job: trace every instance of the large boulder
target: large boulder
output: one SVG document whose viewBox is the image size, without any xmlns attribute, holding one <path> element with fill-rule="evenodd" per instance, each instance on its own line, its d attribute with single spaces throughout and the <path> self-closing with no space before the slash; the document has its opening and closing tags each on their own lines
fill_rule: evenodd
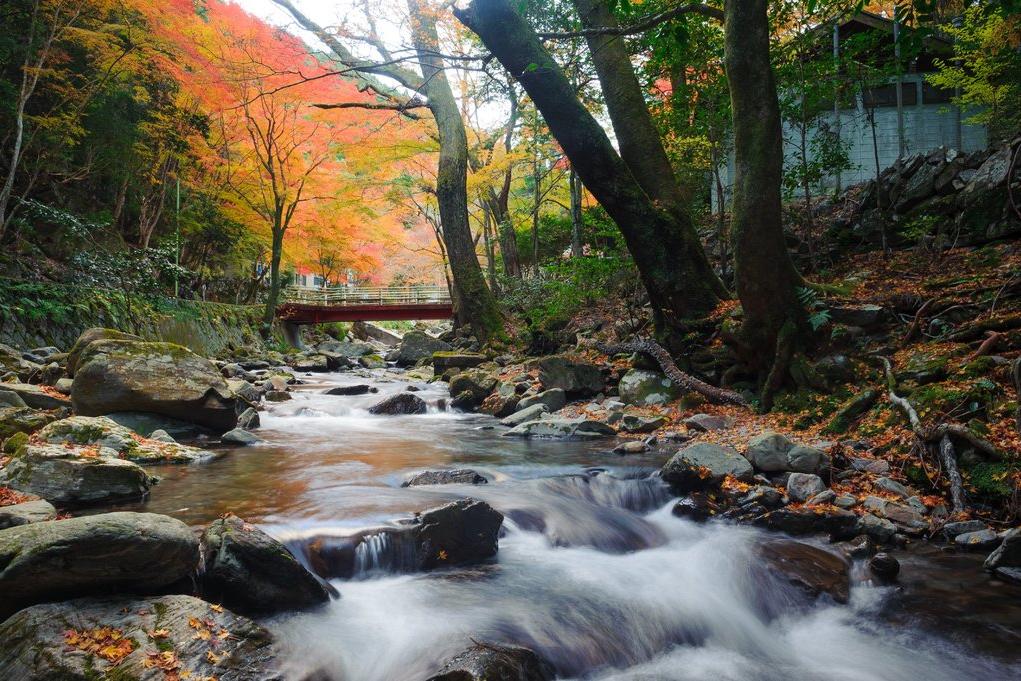
<svg viewBox="0 0 1021 681">
<path fill-rule="evenodd" d="M 5 596 L 0 602 L 0 620 L 21 608 L 37 603 L 109 592 L 114 589 L 124 592 L 155 593 L 191 576 L 196 568 L 199 556 L 197 539 L 187 525 L 168 516 L 145 513 L 118 512 L 24 525 L 0 531 L 0 592 Z"/>
<path fill-rule="evenodd" d="M 477 643 L 449 660 L 438 673 L 430 677 L 427 681 L 553 681 L 556 672 L 552 666 L 529 649 L 516 646 Z"/>
<path fill-rule="evenodd" d="M 209 456 L 205 451 L 196 448 L 172 442 L 144 438 L 123 426 L 106 417 L 74 416 L 52 422 L 40 430 L 34 440 L 52 444 L 67 444 L 108 448 L 117 452 L 118 457 L 130 461 L 149 464 L 160 463 L 183 463 L 195 461 Z"/>
<path fill-rule="evenodd" d="M 743 481 L 750 481 L 754 472 L 748 461 L 732 448 L 708 443 L 699 443 L 680 450 L 661 468 L 661 477 L 679 492 L 684 493 L 705 489 L 719 485 L 728 475 Z"/>
<path fill-rule="evenodd" d="M 223 603 L 236 611 L 249 613 L 269 613 L 310 608 L 329 601 L 330 594 L 326 586 L 299 563 L 285 546 L 254 526 L 233 515 L 228 515 L 211 523 L 204 533 L 201 541 L 204 571 L 201 577 L 202 594 L 207 599 Z"/>
<path fill-rule="evenodd" d="M 519 401 L 518 406 L 518 410 L 523 410 L 540 404 L 545 406 L 549 412 L 555 412 L 566 406 L 567 398 L 564 390 L 559 388 L 553 388 L 524 398 Z"/>
<path fill-rule="evenodd" d="M 79 599 L 67 602 L 37 605 L 22 610 L 0 625 L 0 678 L 23 681 L 165 681 L 172 679 L 235 681 L 270 681 L 280 679 L 271 634 L 255 622 L 191 596 L 169 595 L 140 599 Z"/>
<path fill-rule="evenodd" d="M 467 369 L 476 367 L 488 360 L 485 355 L 478 353 L 455 351 L 441 351 L 439 352 L 434 352 L 432 356 L 433 366 L 436 373 L 440 374 L 449 369 Z"/>
<path fill-rule="evenodd" d="M 793 473 L 789 476 L 786 487 L 788 495 L 792 500 L 800 502 L 805 502 L 827 489 L 825 483 L 819 476 L 809 473 Z"/>
<path fill-rule="evenodd" d="M 500 422 L 503 426 L 514 427 L 530 421 L 538 420 L 545 414 L 549 412 L 548 405 L 541 403 L 534 403 L 528 406 L 522 408 L 519 402 L 519 409 L 510 415 L 504 418 Z"/>
<path fill-rule="evenodd" d="M 387 398 L 369 408 L 369 413 L 377 415 L 396 415 L 423 414 L 427 412 L 427 406 L 425 402 L 416 395 L 408 392 L 402 392 Z"/>
<path fill-rule="evenodd" d="M 19 383 L 2 383 L 0 387 L 7 391 L 14 392 L 28 407 L 47 410 L 70 407 L 72 403 L 56 390 L 47 386 Z"/>
<path fill-rule="evenodd" d="M 417 551 L 422 569 L 426 570 L 444 566 L 470 564 L 483 561 L 495 555 L 498 549 L 498 537 L 504 516 L 485 502 L 471 498 L 465 498 L 421 513 L 416 519 Z"/>
<path fill-rule="evenodd" d="M 82 352 L 72 388 L 71 397 L 76 413 L 88 416 L 99 416 L 114 412 L 135 411 L 155 413 L 192 422 L 223 432 L 236 427 L 238 401 L 212 363 L 181 346 L 169 343 L 154 343 L 123 340 L 103 340 L 91 343 Z"/>
<path fill-rule="evenodd" d="M 767 472 L 789 472 L 817 474 L 827 469 L 830 464 L 829 458 L 823 451 L 816 448 L 795 444 L 783 435 L 769 430 L 750 440 L 745 455 L 757 471 Z"/>
<path fill-rule="evenodd" d="M 536 420 L 524 422 L 503 433 L 503 436 L 529 438 L 569 439 L 595 439 L 615 436 L 616 432 L 612 427 L 603 422 L 581 416 L 574 418 L 567 418 L 545 417 Z"/>
<path fill-rule="evenodd" d="M 18 449 L 4 468 L 0 470 L 0 483 L 20 491 L 35 494 L 57 505 L 72 507 L 141 499 L 158 480 L 136 464 L 119 458 L 113 450 L 102 448 L 67 447 L 59 445 L 30 443 Z"/>
<path fill-rule="evenodd" d="M 574 396 L 587 396 L 594 395 L 603 391 L 605 387 L 605 380 L 602 373 L 598 367 L 590 363 L 578 362 L 563 356 L 550 356 L 537 360 L 538 378 L 543 390 L 559 388 L 569 395 Z"/>
<path fill-rule="evenodd" d="M 412 331 L 404 335 L 398 348 L 393 357 L 398 366 L 412 366 L 423 360 L 432 358 L 434 353 L 451 350 L 451 346 L 445 342 L 420 331 Z"/>
<path fill-rule="evenodd" d="M 335 340 L 330 340 L 320 343 L 316 348 L 317 352 L 322 353 L 327 355 L 332 354 L 338 355 L 350 359 L 356 359 L 366 355 L 376 354 L 377 350 L 373 345 L 363 342 L 354 342 Z"/>
<path fill-rule="evenodd" d="M 35 495 L 20 493 L 4 488 L 0 488 L 0 530 L 38 522 L 53 520 L 58 515 L 53 505 Z"/>
<path fill-rule="evenodd" d="M 621 379 L 618 387 L 620 399 L 626 404 L 639 405 L 657 405 L 669 402 L 680 396 L 681 392 L 673 382 L 663 374 L 659 372 L 641 369 L 630 369 Z"/>
<path fill-rule="evenodd" d="M 783 580 L 798 586 L 814 598 L 825 593 L 838 603 L 845 603 L 849 600 L 850 587 L 849 562 L 842 556 L 798 541 L 778 539 L 766 542 L 758 546 L 758 551 L 768 569 Z"/>
<path fill-rule="evenodd" d="M 38 410 L 27 407 L 5 407 L 0 409 L 0 441 L 5 440 L 18 433 L 32 434 L 58 418 L 60 413 L 53 411 L 46 411 Z"/>
<path fill-rule="evenodd" d="M 452 398 L 452 405 L 459 409 L 472 410 L 479 406 L 494 389 L 498 381 L 493 374 L 485 370 L 476 368 L 460 372 L 451 379 L 449 385 L 449 391 Z"/>
<path fill-rule="evenodd" d="M 67 362 L 67 374 L 73 378 L 78 366 L 81 355 L 92 343 L 105 340 L 143 341 L 142 337 L 112 329 L 96 327 L 86 330 L 80 335 L 68 353 Z"/>
<path fill-rule="evenodd" d="M 984 568 L 998 574 L 1005 574 L 1015 581 L 1021 581 L 1021 526 L 1007 532 L 1001 543 L 987 558 L 984 563 Z"/>
</svg>

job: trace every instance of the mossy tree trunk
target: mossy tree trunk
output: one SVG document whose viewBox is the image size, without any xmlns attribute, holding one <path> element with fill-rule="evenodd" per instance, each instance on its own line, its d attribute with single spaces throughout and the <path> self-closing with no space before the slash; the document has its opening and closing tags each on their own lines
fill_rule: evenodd
<svg viewBox="0 0 1021 681">
<path fill-rule="evenodd" d="M 529 94 L 581 179 L 618 226 L 633 257 L 649 296 L 657 332 L 675 348 L 684 332 L 686 319 L 706 315 L 720 300 L 716 280 L 693 229 L 685 229 L 677 214 L 658 205 L 641 186 L 628 166 L 617 153 L 599 124 L 583 105 L 565 75 L 528 24 L 505 0 L 475 0 L 467 9 L 454 11 L 459 20 L 478 35 L 485 45 Z"/>
<path fill-rule="evenodd" d="M 730 339 L 739 355 L 764 381 L 762 407 L 767 410 L 771 407 L 772 395 L 785 380 L 791 357 L 803 344 L 808 334 L 807 314 L 798 297 L 798 288 L 803 284 L 786 247 L 782 226 L 781 185 L 783 156 L 781 125 L 776 88 L 769 55 L 769 31 L 766 0 L 727 0 L 725 8 L 725 61 L 732 105 L 735 163 L 731 229 L 735 262 L 735 283 L 744 314 L 740 333 Z"/>
</svg>

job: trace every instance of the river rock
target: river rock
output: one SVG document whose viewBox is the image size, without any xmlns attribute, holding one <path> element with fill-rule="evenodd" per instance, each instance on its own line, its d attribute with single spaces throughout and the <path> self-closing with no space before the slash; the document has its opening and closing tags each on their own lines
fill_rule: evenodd
<svg viewBox="0 0 1021 681">
<path fill-rule="evenodd" d="M 432 359 L 433 365 L 435 372 L 439 374 L 451 368 L 460 369 L 474 368 L 487 361 L 487 357 L 483 354 L 466 352 L 452 351 L 433 352 Z"/>
<path fill-rule="evenodd" d="M 624 442 L 613 449 L 613 453 L 622 455 L 637 454 L 648 452 L 651 448 L 647 443 L 640 440 L 633 440 Z"/>
<path fill-rule="evenodd" d="M 779 508 L 755 520 L 756 524 L 764 526 L 771 530 L 782 532 L 793 535 L 801 535 L 821 533 L 829 534 L 832 539 L 837 540 L 847 539 L 861 533 L 858 527 L 859 523 L 858 516 L 852 512 L 838 509 L 800 508 L 801 509 Z"/>
<path fill-rule="evenodd" d="M 0 507 L 0 530 L 40 522 L 56 519 L 57 512 L 53 505 L 48 502 L 29 494 L 30 499 L 23 502 Z"/>
<path fill-rule="evenodd" d="M 956 536 L 954 540 L 954 545 L 964 549 L 977 551 L 988 550 L 996 546 L 1000 541 L 996 533 L 989 529 L 963 533 Z"/>
<path fill-rule="evenodd" d="M 15 407 L 24 408 L 28 406 L 26 403 L 16 392 L 0 388 L 0 408 Z"/>
<path fill-rule="evenodd" d="M 0 618 L 8 616 L 20 608 L 37 603 L 119 590 L 140 593 L 156 592 L 192 575 L 198 563 L 198 541 L 187 525 L 168 516 L 146 513 L 118 512 L 31 524 L 0 531 L 0 591 L 5 595 L 0 604 Z"/>
<path fill-rule="evenodd" d="M 1021 568 L 1021 527 L 1008 531 L 1000 544 L 986 559 L 984 563 L 985 568 L 992 571 L 1015 570 Z"/>
<path fill-rule="evenodd" d="M 549 412 L 548 405 L 541 403 L 536 403 L 520 409 L 500 421 L 501 425 L 510 427 L 514 427 L 526 422 L 539 419 L 545 414 Z"/>
<path fill-rule="evenodd" d="M 903 500 L 913 496 L 913 492 L 900 483 L 886 477 L 880 477 L 875 482 L 875 486 L 884 491 L 899 497 Z"/>
<path fill-rule="evenodd" d="M 202 595 L 207 599 L 222 603 L 239 612 L 263 614 L 310 608 L 329 601 L 330 593 L 326 586 L 298 562 L 285 546 L 254 526 L 229 513 L 210 524 L 202 535 L 201 546 L 204 569 L 200 578 Z"/>
<path fill-rule="evenodd" d="M 222 432 L 236 427 L 238 401 L 231 393 L 225 381 L 212 363 L 181 346 L 168 343 L 153 343 L 119 340 L 103 340 L 90 343 L 81 354 L 72 389 L 72 400 L 76 413 L 87 416 L 97 416 L 120 411 L 139 411 L 165 415 L 213 428 Z"/>
<path fill-rule="evenodd" d="M 718 512 L 718 506 L 708 499 L 707 495 L 695 492 L 688 497 L 680 500 L 672 507 L 671 512 L 673 516 L 687 519 L 696 522 L 703 522 L 707 520 Z"/>
<path fill-rule="evenodd" d="M 757 470 L 767 472 L 792 472 L 817 474 L 829 467 L 829 458 L 822 450 L 793 443 L 785 436 L 769 430 L 750 440 L 745 455 Z"/>
<path fill-rule="evenodd" d="M 466 484 L 475 485 L 488 483 L 488 479 L 471 469 L 451 469 L 453 470 L 427 471 L 418 473 L 402 483 L 401 487 L 448 484 Z"/>
<path fill-rule="evenodd" d="M 497 378 L 491 373 L 482 369 L 468 369 L 460 372 L 449 381 L 449 392 L 452 397 L 452 405 L 457 408 L 467 410 L 473 410 L 481 404 L 497 385 Z"/>
<path fill-rule="evenodd" d="M 720 485 L 726 475 L 730 475 L 742 481 L 750 481 L 754 472 L 748 461 L 732 448 L 708 443 L 698 443 L 679 450 L 661 469 L 661 477 L 676 490 L 682 494 Z"/>
<path fill-rule="evenodd" d="M 371 392 L 376 392 L 377 390 L 366 384 L 355 384 L 357 385 L 336 386 L 325 391 L 323 394 L 335 396 L 354 396 L 367 394 Z"/>
<path fill-rule="evenodd" d="M 804 502 L 827 489 L 825 483 L 819 476 L 808 473 L 792 473 L 788 479 L 786 487 L 788 494 L 792 500 Z"/>
<path fill-rule="evenodd" d="M 20 491 L 35 494 L 59 506 L 77 506 L 139 499 L 145 496 L 157 480 L 136 464 L 119 458 L 114 450 L 99 448 L 88 449 L 49 444 L 30 444 L 20 448 L 0 473 L 0 483 Z"/>
<path fill-rule="evenodd" d="M 267 402 L 282 402 L 291 400 L 293 398 L 289 391 L 277 390 L 268 390 L 264 396 Z"/>
<path fill-rule="evenodd" d="M 620 428 L 626 432 L 631 433 L 648 433 L 653 432 L 665 426 L 668 422 L 667 418 L 662 416 L 652 417 L 647 417 L 631 414 L 624 414 L 620 421 Z"/>
<path fill-rule="evenodd" d="M 884 518 L 877 517 L 871 513 L 865 513 L 859 519 L 858 524 L 860 532 L 868 536 L 878 543 L 883 544 L 890 542 L 893 538 L 897 531 L 896 526 L 890 521 Z"/>
<path fill-rule="evenodd" d="M 488 414 L 497 418 L 501 418 L 509 416 L 516 412 L 520 400 L 518 396 L 514 394 L 501 394 L 498 392 L 494 392 L 484 399 L 482 403 L 477 410 L 480 413 Z"/>
<path fill-rule="evenodd" d="M 730 428 L 733 424 L 733 419 L 723 416 L 702 413 L 698 413 L 684 419 L 683 423 L 690 431 L 699 432 L 721 431 Z"/>
<path fill-rule="evenodd" d="M 870 473 L 876 475 L 888 475 L 890 471 L 890 463 L 882 459 L 860 458 L 851 458 L 851 464 L 853 469 L 858 471 Z"/>
<path fill-rule="evenodd" d="M 485 502 L 471 498 L 465 498 L 421 513 L 416 516 L 415 529 L 417 548 L 421 568 L 427 570 L 444 566 L 470 564 L 483 561 L 495 555 L 498 549 L 498 537 L 504 516 Z"/>
<path fill-rule="evenodd" d="M 247 446 L 261 443 L 263 440 L 256 435 L 242 428 L 235 428 L 221 435 L 220 439 L 222 444 L 238 446 Z"/>
<path fill-rule="evenodd" d="M 363 367 L 367 369 L 383 369 L 387 367 L 387 361 L 382 356 L 375 354 L 363 355 L 358 359 L 358 363 Z"/>
<path fill-rule="evenodd" d="M 404 335 L 393 358 L 398 366 L 412 366 L 425 359 L 431 359 L 435 352 L 449 351 L 452 349 L 450 345 L 421 331 L 411 331 Z"/>
<path fill-rule="evenodd" d="M 401 340 L 401 336 L 372 322 L 359 321 L 352 324 L 351 331 L 353 336 L 358 339 L 364 341 L 373 340 L 387 346 L 394 346 L 399 344 Z"/>
<path fill-rule="evenodd" d="M 768 568 L 782 579 L 797 586 L 814 598 L 824 594 L 828 595 L 838 603 L 845 603 L 849 600 L 850 588 L 849 562 L 842 556 L 801 542 L 790 540 L 771 540 L 760 545 L 758 550 Z"/>
<path fill-rule="evenodd" d="M 504 436 L 530 438 L 572 439 L 594 439 L 613 436 L 617 433 L 612 427 L 602 422 L 581 416 L 574 418 L 564 418 L 548 417 L 525 422 L 503 433 Z"/>
<path fill-rule="evenodd" d="M 958 535 L 970 532 L 975 532 L 987 529 L 989 528 L 982 520 L 967 520 L 969 521 L 950 522 L 945 524 L 942 529 L 942 534 L 948 541 L 952 541 Z"/>
<path fill-rule="evenodd" d="M 437 674 L 429 677 L 428 681 L 553 681 L 555 674 L 553 667 L 529 649 L 515 646 L 475 643 L 472 647 L 450 659 Z"/>
<path fill-rule="evenodd" d="M 237 427 L 246 430 L 251 430 L 258 429 L 261 424 L 261 420 L 257 410 L 252 407 L 247 407 L 238 417 Z"/>
<path fill-rule="evenodd" d="M 377 352 L 376 348 L 369 343 L 359 341 L 355 342 L 338 340 L 327 340 L 318 344 L 315 349 L 317 353 L 334 353 L 350 359 L 356 359 L 365 355 L 374 354 Z"/>
<path fill-rule="evenodd" d="M 255 405 L 263 398 L 263 390 L 250 382 L 242 379 L 229 378 L 226 381 L 230 393 L 240 398 L 245 402 L 251 405 Z"/>
<path fill-rule="evenodd" d="M 271 636 L 267 630 L 252 621 L 193 597 L 183 594 L 137 599 L 79 599 L 67 602 L 36 605 L 22 610 L 0 625 L 0 678 L 21 681 L 168 681 L 172 678 L 186 678 L 178 672 L 187 672 L 193 681 L 271 681 L 280 679 Z M 89 635 L 101 631 L 127 640 L 130 653 L 115 662 L 84 650 Z M 173 656 L 160 661 L 160 651 L 172 651 Z"/>
<path fill-rule="evenodd" d="M 209 454 L 200 449 L 171 442 L 160 441 L 149 438 L 143 438 L 127 428 L 106 417 L 73 416 L 50 423 L 36 434 L 36 440 L 52 444 L 71 444 L 86 447 L 93 446 L 112 449 L 121 458 L 138 463 L 152 464 L 157 463 L 185 463 L 207 458 Z"/>
<path fill-rule="evenodd" d="M 567 395 L 582 397 L 595 395 L 603 391 L 605 384 L 603 375 L 598 366 L 588 363 L 575 361 L 565 356 L 548 356 L 536 361 L 539 382 L 543 390 L 562 389 Z"/>
<path fill-rule="evenodd" d="M 28 407 L 46 410 L 71 407 L 71 402 L 62 395 L 50 388 L 44 388 L 43 386 L 20 383 L 2 383 L 3 390 L 16 393 Z"/>
<path fill-rule="evenodd" d="M 566 394 L 564 390 L 559 388 L 554 388 L 537 393 L 538 394 L 522 398 L 517 405 L 520 411 L 540 404 L 545 406 L 549 412 L 555 412 L 566 406 L 567 400 Z"/>
<path fill-rule="evenodd" d="M 394 395 L 385 399 L 369 408 L 369 413 L 379 415 L 398 415 L 423 414 L 427 412 L 427 404 L 420 398 L 412 393 L 402 392 Z"/>
<path fill-rule="evenodd" d="M 112 329 L 95 327 L 86 330 L 76 340 L 68 354 L 66 365 L 68 376 L 73 378 L 78 366 L 81 354 L 93 343 L 104 340 L 142 341 L 142 337 Z"/>
<path fill-rule="evenodd" d="M 898 560 L 892 556 L 886 553 L 878 553 L 869 560 L 868 566 L 871 573 L 879 580 L 883 582 L 889 582 L 894 580 L 900 571 L 900 564 Z"/>
<path fill-rule="evenodd" d="M 0 440 L 4 440 L 17 433 L 32 434 L 60 417 L 58 412 L 43 411 L 27 407 L 2 407 L 0 411 Z"/>
<path fill-rule="evenodd" d="M 626 404 L 639 405 L 657 405 L 664 404 L 673 400 L 680 396 L 680 391 L 670 379 L 660 372 L 638 369 L 631 369 L 622 377 L 618 386 L 620 400 Z"/>
</svg>

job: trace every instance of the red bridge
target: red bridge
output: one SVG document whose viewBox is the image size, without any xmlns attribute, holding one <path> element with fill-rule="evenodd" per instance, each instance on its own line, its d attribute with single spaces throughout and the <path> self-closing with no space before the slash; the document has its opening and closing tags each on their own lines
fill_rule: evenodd
<svg viewBox="0 0 1021 681">
<path fill-rule="evenodd" d="M 377 321 L 433 319 L 447 319 L 453 316 L 453 309 L 448 290 L 444 287 L 411 286 L 407 287 L 375 288 L 341 287 L 322 289 L 307 289 L 292 286 L 281 293 L 282 302 L 277 306 L 276 317 L 289 325 L 315 324 L 329 322 Z"/>
</svg>

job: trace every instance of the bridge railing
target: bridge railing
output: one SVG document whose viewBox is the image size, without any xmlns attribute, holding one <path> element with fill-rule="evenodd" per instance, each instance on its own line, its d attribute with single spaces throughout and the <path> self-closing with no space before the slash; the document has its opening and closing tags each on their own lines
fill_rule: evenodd
<svg viewBox="0 0 1021 681">
<path fill-rule="evenodd" d="M 337 287 L 318 289 L 291 286 L 284 289 L 281 293 L 280 302 L 324 306 L 363 305 L 441 304 L 447 304 L 451 302 L 448 288 L 440 286 L 375 287 Z"/>
</svg>

